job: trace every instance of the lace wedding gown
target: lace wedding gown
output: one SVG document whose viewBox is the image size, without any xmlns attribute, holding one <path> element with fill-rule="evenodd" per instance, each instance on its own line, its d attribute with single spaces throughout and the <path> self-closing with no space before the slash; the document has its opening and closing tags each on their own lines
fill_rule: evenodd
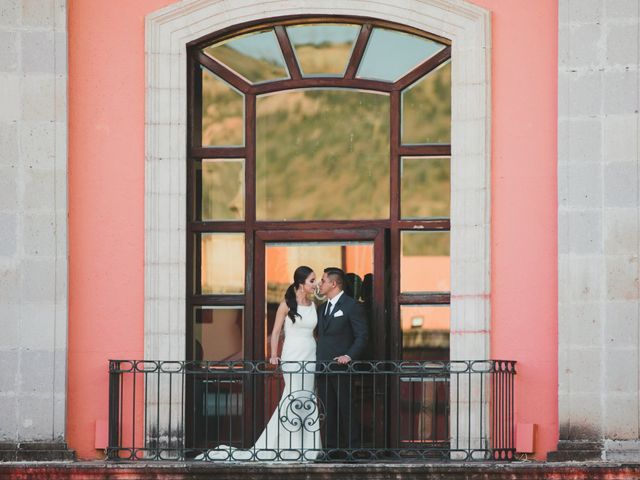
<svg viewBox="0 0 640 480">
<path fill-rule="evenodd" d="M 284 389 L 277 407 L 264 430 L 254 445 L 248 449 L 239 449 L 225 445 L 220 446 L 196 457 L 197 460 L 260 461 L 311 461 L 316 459 L 321 451 L 320 426 L 317 397 L 315 391 L 315 376 L 316 342 L 313 336 L 313 331 L 317 323 L 316 305 L 312 304 L 308 306 L 298 305 L 299 316 L 294 324 L 287 315 L 284 326 L 285 337 L 281 357 L 281 366 L 284 382 Z"/>
</svg>

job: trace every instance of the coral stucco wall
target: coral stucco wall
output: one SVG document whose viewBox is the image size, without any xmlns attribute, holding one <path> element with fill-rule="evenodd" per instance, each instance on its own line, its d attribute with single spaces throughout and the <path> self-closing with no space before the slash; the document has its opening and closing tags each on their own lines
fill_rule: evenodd
<svg viewBox="0 0 640 480">
<path fill-rule="evenodd" d="M 172 0 L 69 0 L 69 348 L 67 439 L 80 458 L 99 458 L 102 453 L 94 448 L 95 422 L 107 419 L 107 360 L 111 358 L 143 358 L 144 256 L 144 16 L 169 4 Z M 557 445 L 557 196 L 556 192 L 557 0 L 473 0 L 477 4 L 492 11 L 493 48 L 492 85 L 492 356 L 519 361 L 516 406 L 517 422 L 539 424 L 536 449 L 538 459 Z"/>
</svg>

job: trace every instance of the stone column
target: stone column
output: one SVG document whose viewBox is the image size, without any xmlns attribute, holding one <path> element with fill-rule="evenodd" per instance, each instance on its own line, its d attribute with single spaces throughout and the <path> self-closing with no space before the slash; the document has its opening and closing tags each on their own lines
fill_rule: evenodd
<svg viewBox="0 0 640 480">
<path fill-rule="evenodd" d="M 638 137 L 639 133 L 639 0 L 559 0 L 559 113 L 558 136 L 559 244 L 559 410 L 560 440 L 558 451 L 551 454 L 550 459 L 579 460 L 583 459 L 636 460 L 640 454 L 639 431 L 639 300 L 640 206 Z"/>
<path fill-rule="evenodd" d="M 67 332 L 67 53 L 66 0 L 1 0 L 0 8 L 0 366 L 0 460 L 69 458 L 64 442 L 65 426 Z"/>
</svg>

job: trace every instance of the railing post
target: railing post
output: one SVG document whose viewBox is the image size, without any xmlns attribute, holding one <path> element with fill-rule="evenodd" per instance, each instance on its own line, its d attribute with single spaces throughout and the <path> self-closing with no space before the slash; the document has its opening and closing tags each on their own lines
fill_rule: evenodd
<svg viewBox="0 0 640 480">
<path fill-rule="evenodd" d="M 119 396 L 121 380 L 120 361 L 110 360 L 109 363 L 109 415 L 108 428 L 109 432 L 108 437 L 108 458 L 117 460 L 118 456 L 120 430 L 119 419 L 120 406 L 119 403 Z"/>
</svg>

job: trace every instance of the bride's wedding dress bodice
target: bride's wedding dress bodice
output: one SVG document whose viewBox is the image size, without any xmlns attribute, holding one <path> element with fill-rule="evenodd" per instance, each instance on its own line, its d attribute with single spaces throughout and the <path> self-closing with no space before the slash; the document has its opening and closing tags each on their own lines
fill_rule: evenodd
<svg viewBox="0 0 640 480">
<path fill-rule="evenodd" d="M 313 332 L 317 324 L 317 315 L 314 303 L 308 306 L 298 305 L 298 311 L 299 317 L 297 317 L 295 323 L 287 315 L 285 319 L 284 328 L 285 337 L 282 350 L 280 357 L 282 361 L 315 361 L 316 357 L 316 343 Z"/>
</svg>

